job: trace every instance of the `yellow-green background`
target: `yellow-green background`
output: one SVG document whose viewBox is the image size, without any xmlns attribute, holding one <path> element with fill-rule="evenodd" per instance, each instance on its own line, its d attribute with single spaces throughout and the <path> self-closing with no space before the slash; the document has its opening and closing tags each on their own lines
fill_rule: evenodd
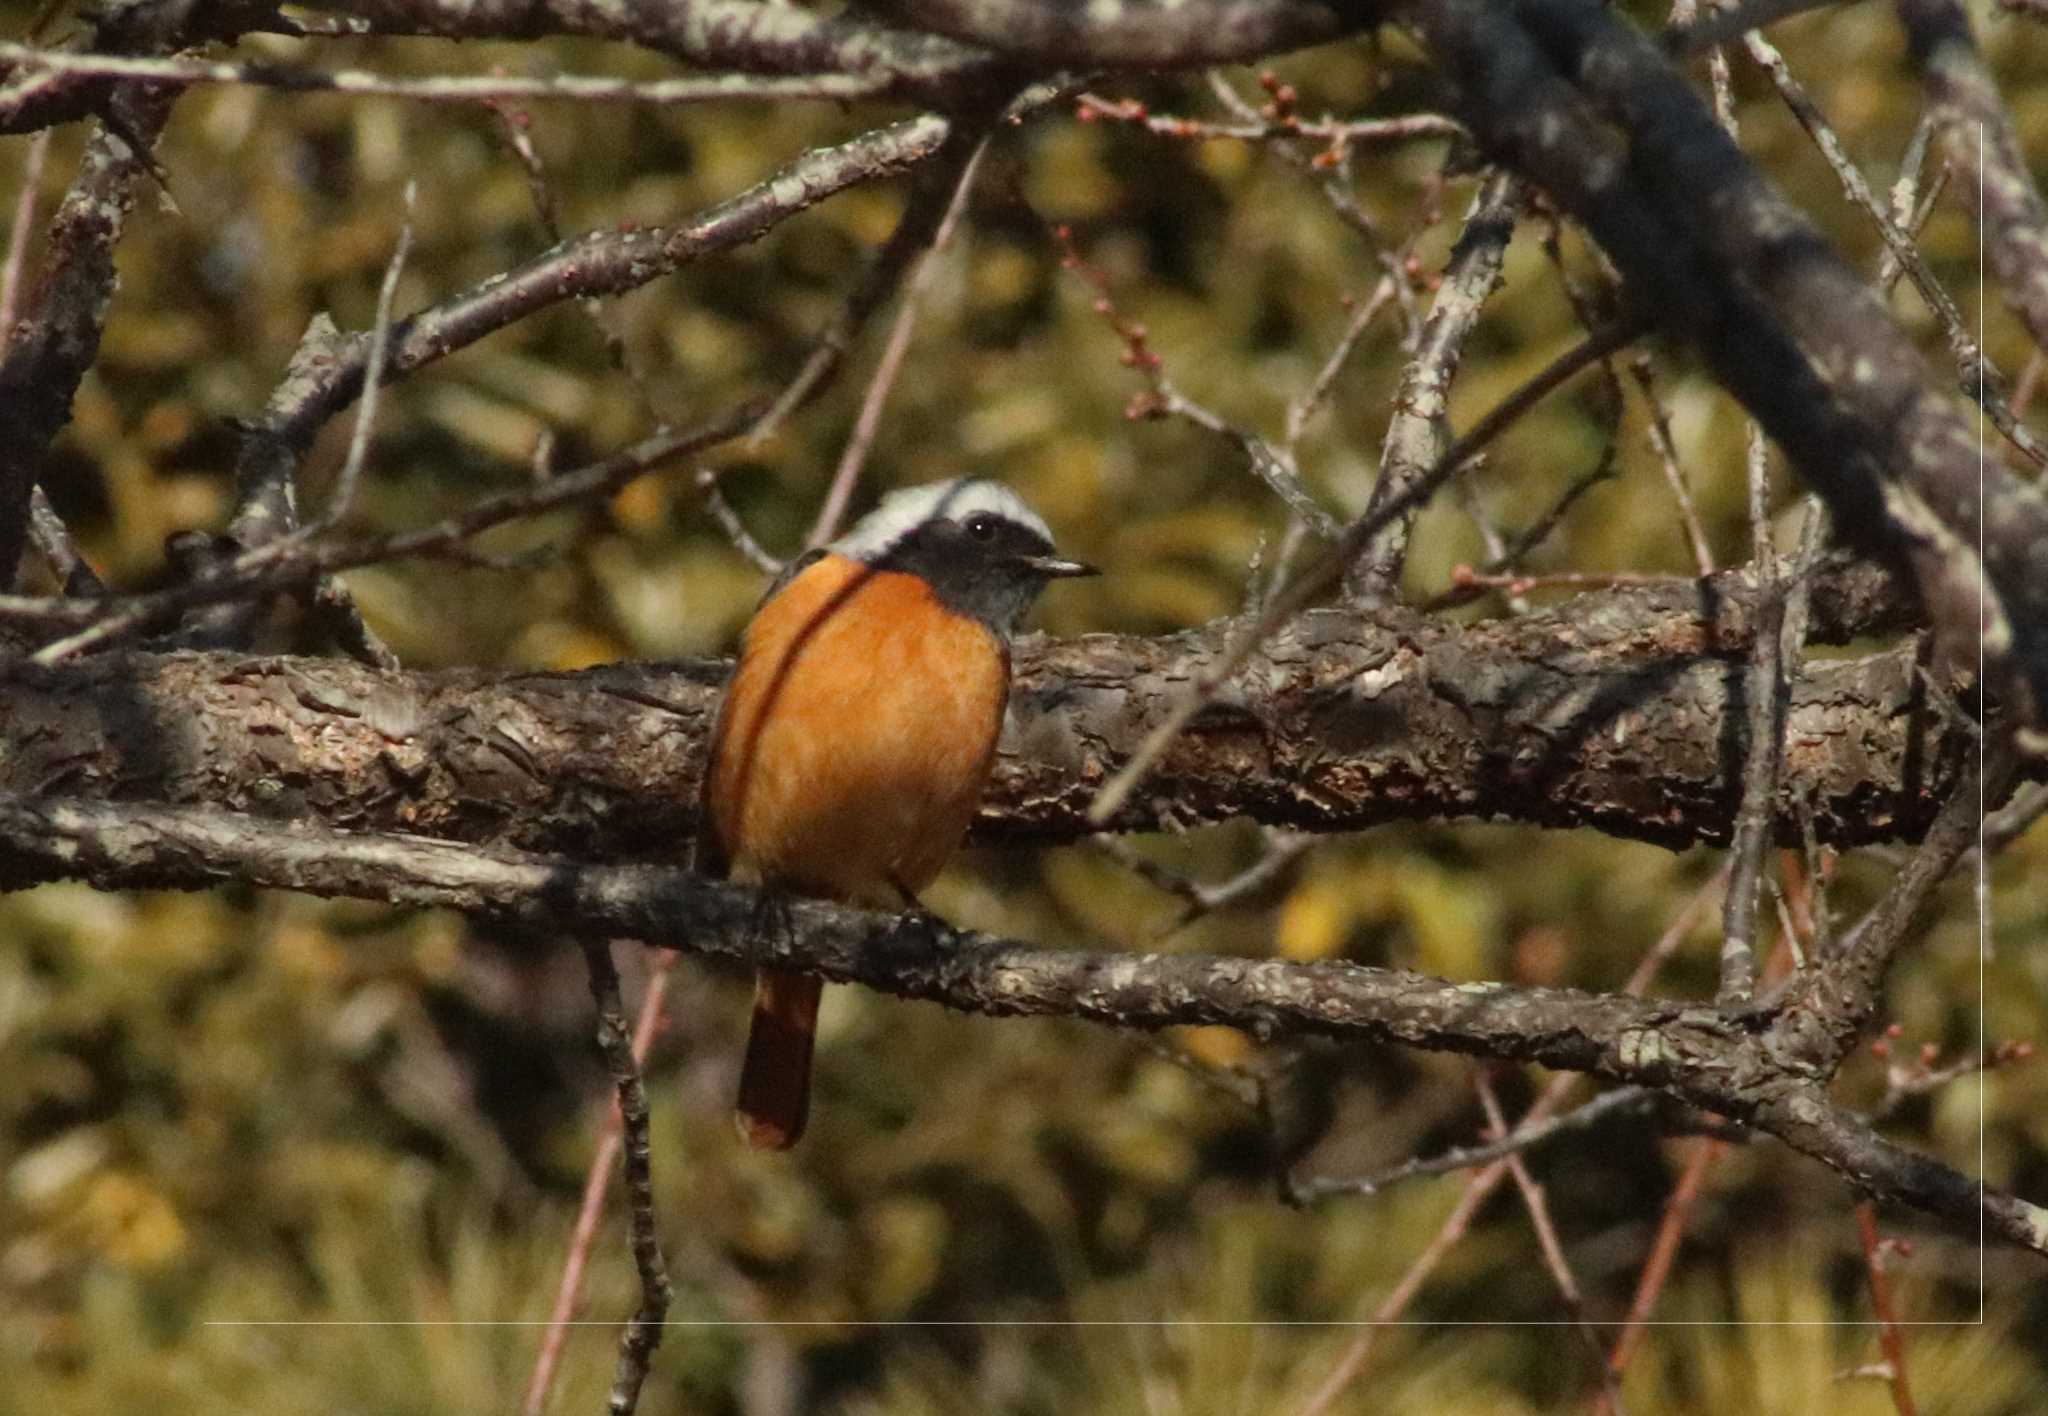
<svg viewBox="0 0 2048 1416">
<path fill-rule="evenodd" d="M 432 916 L 253 894 L 117 897 L 67 884 L 0 900 L 0 1411 L 456 1412 L 512 1409 L 532 1363 L 536 1326 L 407 1325 L 544 1319 L 605 1096 L 574 946 Z M 1451 1209 L 1457 1176 L 1296 1212 L 1275 1201 L 1252 1117 L 1139 1039 L 1059 1022 L 974 1019 L 842 989 L 827 1004 L 813 1131 L 792 1157 L 743 1154 L 726 1119 L 745 985 L 684 960 L 651 1066 L 657 1187 L 682 1320 L 816 1320 L 811 1326 L 671 1330 L 643 1411 L 771 1411 L 774 1386 L 800 1372 L 811 1410 L 878 1412 L 1267 1412 L 1298 1407 L 1353 1336 L 1328 1326 L 1125 1327 L 1126 1320 L 1327 1322 L 1370 1312 Z M 1107 576 L 1047 596 L 1047 629 L 1166 631 L 1230 612 L 1282 514 L 1229 445 L 1184 425 L 1123 420 L 1136 381 L 1048 233 L 1066 221 L 1187 393 L 1273 432 L 1377 276 L 1364 248 L 1297 172 L 1239 143 L 1179 144 L 1057 111 L 1001 136 L 931 291 L 866 475 L 869 490 L 972 470 L 1007 480 Z M 159 153 L 175 202 L 143 194 L 99 364 L 80 390 L 52 490 L 111 581 L 138 586 L 161 574 L 166 533 L 221 524 L 231 504 L 232 419 L 257 413 L 313 313 L 365 327 L 414 180 L 416 241 L 398 308 L 441 300 L 545 248 L 526 177 L 483 109 L 213 88 L 184 98 Z M 646 432 L 650 412 L 681 422 L 787 378 L 901 208 L 893 183 L 842 195 L 764 240 L 608 305 L 635 380 L 610 367 L 599 329 L 573 306 L 526 321 L 388 391 L 355 529 L 408 526 L 526 480 L 543 434 L 564 467 Z M 1162 947 L 1394 962 L 1446 975 L 1614 987 L 1718 859 L 1570 834 L 1451 824 L 1334 837 L 1265 894 L 1172 936 Z M 685 474 L 487 540 L 514 569 L 384 566 L 348 578 L 370 618 L 410 665 L 572 666 L 725 650 L 762 585 L 703 512 Z M 1868 1326 L 1729 1326 L 1730 1321 L 1868 1322 L 1850 1194 L 1835 1176 L 1759 1142 L 1712 1169 L 1658 1316 L 1707 1323 L 1654 1329 L 1626 1385 L 1631 1411 L 1889 1411 L 1883 1384 L 1839 1375 L 1878 1357 Z M 1341 1411 L 1544 1412 L 1584 1401 L 1591 1360 L 1569 1329 L 1518 1324 L 1563 1316 L 1520 1207 L 1505 1188 L 1419 1295 Z M 568 230 L 675 220 L 895 111 L 822 105 L 684 110 L 532 104 L 532 133 Z M 1973 898 L 1957 885 L 1890 995 L 1904 1050 L 2041 1036 L 2048 833 L 2037 831 L 1995 864 L 1984 1006 Z M 928 897 L 951 920 L 1047 941 L 1146 948 L 1178 904 L 1086 847 L 967 857 Z M 1621 1314 L 1687 1148 L 1616 1126 L 1533 1158 L 1595 1318 Z M 1336 1106 L 1335 1132 L 1308 1170 L 1364 1170 L 1474 1134 L 1468 1062 L 1357 1047 L 1298 1060 L 1304 1104 Z M 1985 1325 L 1912 1329 L 1907 1350 L 1922 1412 L 2031 1412 L 2048 1390 L 2040 1264 L 1990 1254 Z M 1876 184 L 1889 185 L 1919 103 L 1889 7 L 1869 5 L 1783 27 L 1790 58 Z M 2003 1185 L 2048 1188 L 2048 1071 L 2036 1063 L 1962 1081 L 1904 1115 L 1892 1134 L 1972 1169 Z M 763 447 L 713 456 L 755 534 L 788 553 L 809 526 L 882 340 L 878 322 L 840 385 Z M 1545 568 L 1687 571 L 1691 563 L 1634 399 L 1620 431 L 1622 477 L 1590 494 L 1538 557 Z M 1525 224 L 1452 401 L 1461 426 L 1577 337 L 1558 280 Z M 1402 356 L 1383 320 L 1301 446 L 1310 487 L 1340 514 L 1363 505 Z M 1739 411 L 1664 348 L 1656 371 L 1718 557 L 1745 555 Z M 1506 525 L 1527 524 L 1600 450 L 1592 383 L 1557 399 L 1493 452 L 1480 494 Z M 1746 64 L 1737 62 L 1745 145 L 1866 269 L 1879 251 L 1816 152 Z M 325 44 L 318 61 L 398 72 L 671 72 L 621 46 Z M 1397 113 L 1421 91 L 1405 47 L 1342 46 L 1280 63 L 1309 113 Z M 1891 1215 L 1915 1246 L 1893 1273 L 1905 1317 L 1966 1323 L 1980 1312 L 1976 1246 Z M 1975 225 L 1951 199 L 1923 233 L 1927 255 L 2009 374 L 2026 361 L 2025 335 L 1977 282 Z M 2048 30 L 1976 7 L 2026 150 L 2048 155 Z M 1361 154 L 1359 198 L 1394 240 L 1417 222 L 1445 158 L 1436 141 Z M 1451 505 L 1422 518 L 1409 580 L 1425 593 L 1484 549 Z M 1210 879 L 1256 857 L 1256 833 L 1229 826 L 1142 848 Z M 554 1410 L 594 1410 L 613 1360 L 609 1325 L 574 1333 Z M 597 1248 L 584 1317 L 613 1320 L 634 1302 L 619 1224 Z M 1711 992 L 1713 911 L 1663 978 L 1670 991 Z M 1875 898 L 1889 866 L 1874 852 L 1843 863 L 1836 918 Z M 1474 184 L 1456 175 L 1418 257 L 1434 273 Z M 45 215 L 72 174 L 78 127 L 58 131 L 40 189 Z M 1214 1065 L 1254 1060 L 1248 1039 L 1216 1031 L 1174 1040 Z M 1165 111 L 1214 112 L 1194 80 L 1135 88 Z M 12 212 L 30 140 L 0 138 L 0 210 Z M 305 471 L 317 505 L 347 438 L 338 418 Z M 1943 344 L 1914 295 L 1893 304 L 1940 364 Z M 899 1321 L 1071 1320 L 1100 1326 L 881 1327 Z M 1882 1065 L 1859 1055 L 1840 1093 L 1875 1099 Z M 1518 1108 L 1542 1079 L 1514 1072 L 1499 1084 Z M 251 41 L 247 56 L 302 58 L 290 42 Z"/>
</svg>

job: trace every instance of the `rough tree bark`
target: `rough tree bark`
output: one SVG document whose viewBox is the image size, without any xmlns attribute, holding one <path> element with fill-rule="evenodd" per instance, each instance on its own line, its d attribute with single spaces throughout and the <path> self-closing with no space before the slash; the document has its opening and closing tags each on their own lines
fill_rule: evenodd
<svg viewBox="0 0 2048 1416">
<path fill-rule="evenodd" d="M 1239 816 L 1304 830 L 1349 830 L 1391 820 L 1478 817 L 1593 829 L 1674 847 L 1727 840 L 1740 787 L 1736 737 L 1756 591 L 1742 570 L 1697 583 L 1591 592 L 1545 614 L 1464 627 L 1404 612 L 1312 611 L 1274 639 L 1238 674 L 1115 823 L 1121 829 L 1177 829 Z M 382 673 L 351 662 L 196 654 L 107 656 L 17 675 L 0 704 L 0 792 L 232 806 L 262 814 L 568 852 L 592 860 L 648 854 L 650 841 L 691 840 L 700 758 L 726 665 L 619 666 L 574 674 Z M 981 840 L 1059 841 L 1086 835 L 1089 800 L 1231 637 L 1228 624 L 1160 639 L 1102 635 L 1020 644 L 1010 734 L 978 828 Z M 1854 844 L 1919 837 L 1975 753 L 1975 736 L 1933 697 L 1913 646 L 1814 667 L 1798 680 L 1775 824 L 1779 840 Z M 1821 582 L 1820 639 L 1838 642 L 1897 614 L 1881 573 L 1841 565 Z"/>
</svg>

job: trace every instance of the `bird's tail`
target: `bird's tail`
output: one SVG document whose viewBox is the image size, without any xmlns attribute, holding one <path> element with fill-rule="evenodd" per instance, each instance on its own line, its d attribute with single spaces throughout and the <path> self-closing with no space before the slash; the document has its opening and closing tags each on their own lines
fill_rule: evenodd
<svg viewBox="0 0 2048 1416">
<path fill-rule="evenodd" d="M 814 976 L 767 969 L 758 970 L 750 1034 L 739 1085 L 735 1119 L 742 1138 L 757 1149 L 787 1149 L 799 1139 L 807 1120 L 812 1054 L 822 981 Z"/>
</svg>

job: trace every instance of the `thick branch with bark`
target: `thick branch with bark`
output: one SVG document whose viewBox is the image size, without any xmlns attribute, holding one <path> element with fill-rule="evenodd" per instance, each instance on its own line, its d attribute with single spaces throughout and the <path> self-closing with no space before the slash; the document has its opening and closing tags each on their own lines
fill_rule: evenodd
<svg viewBox="0 0 2048 1416">
<path fill-rule="evenodd" d="M 1741 571 L 1698 583 L 1588 593 L 1548 613 L 1464 628 L 1394 611 L 1372 621 L 1334 610 L 1302 615 L 1239 671 L 1113 824 L 1123 829 L 1179 828 L 1243 815 L 1277 826 L 1338 831 L 1391 820 L 1477 815 L 1601 831 L 1673 846 L 1727 839 L 1740 790 L 1742 687 L 1758 592 Z M 620 859 L 691 837 L 701 754 L 727 666 L 719 661 L 561 673 L 383 673 L 349 662 L 199 654 L 99 656 L 49 670 L 16 669 L 0 702 L 0 791 L 222 805 L 261 813 Z M 982 839 L 1055 841 L 1086 835 L 1091 797 L 1234 637 L 1229 622 L 1166 638 L 1103 635 L 1019 644 L 1012 719 L 979 829 Z M 1840 844 L 1920 836 L 1976 747 L 1969 730 L 1930 700 L 1909 647 L 1810 668 L 1789 701 L 1786 762 L 1773 813 L 1776 838 L 1796 843 L 1808 813 L 1818 838 Z M 1860 566 L 1815 586 L 1817 637 L 1835 641 L 1871 626 L 1877 578 Z"/>
</svg>

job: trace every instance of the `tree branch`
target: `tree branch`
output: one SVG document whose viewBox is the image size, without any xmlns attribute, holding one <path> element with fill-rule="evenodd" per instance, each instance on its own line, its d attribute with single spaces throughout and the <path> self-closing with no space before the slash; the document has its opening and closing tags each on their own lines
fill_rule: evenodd
<svg viewBox="0 0 2048 1416">
<path fill-rule="evenodd" d="M 1740 791 L 1734 728 L 1758 592 L 1739 571 L 1704 582 L 1596 592 L 1517 620 L 1458 627 L 1391 611 L 1377 623 L 1332 610 L 1302 615 L 1226 683 L 1222 701 L 1177 744 L 1115 825 L 1152 830 L 1246 815 L 1269 825 L 1330 831 L 1395 820 L 1484 814 L 1680 845 L 1727 839 Z M 49 671 L 17 667 L 0 700 L 0 790 L 200 803 L 617 859 L 691 835 L 701 755 L 727 665 L 615 666 L 574 674 L 384 673 L 338 661 L 186 654 L 97 656 Z M 982 840 L 1070 840 L 1088 834 L 1093 791 L 1177 705 L 1185 683 L 1232 645 L 1234 624 L 1178 635 L 1019 642 L 1012 718 L 979 829 Z M 1788 758 L 1772 814 L 1774 837 L 1797 844 L 1808 809 L 1817 838 L 1841 844 L 1921 835 L 1976 748 L 1971 731 L 1931 704 L 1908 650 L 1813 667 L 1788 702 Z M 1815 592 L 1817 637 L 1836 639 L 1869 623 L 1843 619 L 1842 583 L 1823 578 Z"/>
<path fill-rule="evenodd" d="M 1871 552 L 1908 561 L 1948 654 L 1972 660 L 1983 643 L 1991 685 L 2023 728 L 2048 723 L 2048 583 L 2033 559 L 2048 539 L 2048 499 L 1994 461 L 1981 467 L 1974 432 L 1949 399 L 1935 392 L 1929 369 L 1871 289 L 1747 160 L 1656 46 L 1592 0 L 1526 0 L 1508 7 L 1481 0 L 1428 0 L 1405 11 L 1463 91 L 1467 120 L 1484 147 L 1547 190 L 1587 226 L 1659 321 L 1698 346 L 1723 384 L 1746 404 L 1828 502 L 1842 533 Z"/>
</svg>

